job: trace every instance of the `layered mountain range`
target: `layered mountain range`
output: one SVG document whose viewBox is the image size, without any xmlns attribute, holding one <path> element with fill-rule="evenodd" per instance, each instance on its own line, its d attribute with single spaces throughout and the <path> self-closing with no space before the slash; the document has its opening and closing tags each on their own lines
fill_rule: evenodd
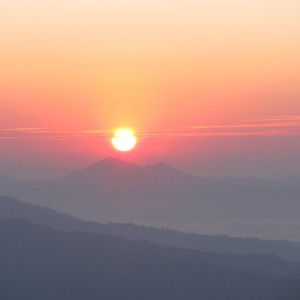
<svg viewBox="0 0 300 300">
<path fill-rule="evenodd" d="M 0 298 L 7 300 L 41 299 L 74 300 L 95 299 L 118 300 L 167 300 L 196 300 L 200 298 L 215 300 L 229 299 L 234 300 L 270 299 L 275 300 L 298 300 L 300 295 L 300 261 L 299 254 L 300 244 L 282 241 L 268 241 L 223 237 L 214 237 L 186 234 L 174 231 L 136 226 L 132 224 L 104 224 L 83 221 L 72 216 L 58 213 L 51 209 L 22 202 L 9 197 L 0 197 L 0 237 L 1 241 L 0 252 Z"/>
<path fill-rule="evenodd" d="M 176 228 L 183 229 L 192 223 L 196 231 L 200 232 L 208 224 L 226 228 L 239 223 L 241 230 L 240 235 L 248 235 L 247 228 L 254 223 L 257 227 L 253 233 L 264 237 L 287 238 L 300 241 L 299 231 L 300 227 L 300 183 L 296 180 L 269 181 L 255 178 L 238 179 L 230 178 L 206 178 L 191 176 L 162 163 L 145 166 L 141 166 L 123 161 L 115 158 L 108 158 L 63 177 L 45 181 L 26 181 L 3 177 L 0 178 L 0 194 L 15 197 L 30 203 L 51 207 L 61 212 L 68 213 L 86 220 L 102 222 L 130 222 L 160 226 L 173 223 Z M 222 230 L 216 231 L 221 234 Z M 278 230 L 279 225 L 282 230 Z"/>
</svg>

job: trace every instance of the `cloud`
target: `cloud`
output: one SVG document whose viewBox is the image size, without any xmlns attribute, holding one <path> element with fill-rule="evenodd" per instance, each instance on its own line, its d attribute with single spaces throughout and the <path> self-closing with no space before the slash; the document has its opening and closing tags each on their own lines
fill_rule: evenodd
<svg viewBox="0 0 300 300">
<path fill-rule="evenodd" d="M 185 126 L 185 129 L 193 131 L 188 134 L 192 134 L 202 136 L 300 136 L 300 116 L 274 116 L 270 117 L 246 118 L 229 119 L 222 124 L 207 124 L 191 125 Z"/>
<path fill-rule="evenodd" d="M 300 136 L 300 116 L 273 116 L 269 117 L 241 118 L 224 119 L 222 123 L 214 124 L 196 124 L 186 125 L 176 130 L 163 130 L 143 132 L 137 132 L 137 136 L 150 138 L 155 137 L 161 138 L 172 137 L 207 137 L 212 136 L 227 137 L 259 136 L 263 137 L 272 136 Z M 104 138 L 109 138 L 112 134 L 112 130 L 104 129 L 68 130 L 62 129 L 38 128 L 0 128 L 0 140 L 56 140 L 78 139 L 91 137 Z"/>
<path fill-rule="evenodd" d="M 0 128 L 0 140 L 62 140 L 84 138 L 93 135 L 101 136 L 105 137 L 110 136 L 110 130 L 69 130 L 61 129 L 39 128 L 29 128 L 23 127 L 25 128 Z"/>
</svg>

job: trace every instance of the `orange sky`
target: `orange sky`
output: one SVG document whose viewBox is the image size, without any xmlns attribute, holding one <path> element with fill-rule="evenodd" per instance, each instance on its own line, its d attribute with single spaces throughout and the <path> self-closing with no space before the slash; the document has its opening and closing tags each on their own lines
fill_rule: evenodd
<svg viewBox="0 0 300 300">
<path fill-rule="evenodd" d="M 208 126 L 209 136 L 216 136 L 213 126 L 223 125 L 221 136 L 227 135 L 227 139 L 218 146 L 223 154 L 245 153 L 242 138 L 267 135 L 256 130 L 251 134 L 244 129 L 236 133 L 239 146 L 233 147 L 232 132 L 225 124 L 241 127 L 242 120 L 253 118 L 258 123 L 263 117 L 272 118 L 278 116 L 300 116 L 300 2 L 289 0 L 152 0 L 102 0 L 50 0 L 3 0 L 0 4 L 0 128 L 43 128 L 49 130 L 67 131 L 68 138 L 58 138 L 51 132 L 52 138 L 56 138 L 57 150 L 45 151 L 45 146 L 25 133 L 11 136 L 12 140 L 7 141 L 7 133 L 0 132 L 1 156 L 13 160 L 20 156 L 18 143 L 26 143 L 26 147 L 48 159 L 55 153 L 84 153 L 85 157 L 104 156 L 111 153 L 104 144 L 91 136 L 87 146 L 87 137 L 76 137 L 76 151 L 70 139 L 70 131 L 103 130 L 110 132 L 121 125 L 131 126 L 143 135 L 159 131 L 160 142 L 148 139 L 146 156 L 165 157 L 167 153 L 185 155 L 192 151 L 197 159 L 205 159 L 197 157 L 199 139 L 208 152 L 215 153 L 214 146 L 207 147 L 207 141 L 194 132 L 198 126 Z M 288 137 L 296 147 L 282 150 L 274 160 L 285 159 L 298 146 L 299 126 L 288 121 L 289 131 L 276 128 L 267 134 L 278 137 L 277 144 L 282 136 Z M 273 146 L 266 141 L 251 154 L 255 157 Z M 188 139 L 186 148 L 182 149 L 182 142 L 175 138 L 182 134 Z M 40 131 L 39 136 L 44 140 L 50 137 Z M 163 131 L 168 131 L 168 138 L 160 137 Z"/>
</svg>

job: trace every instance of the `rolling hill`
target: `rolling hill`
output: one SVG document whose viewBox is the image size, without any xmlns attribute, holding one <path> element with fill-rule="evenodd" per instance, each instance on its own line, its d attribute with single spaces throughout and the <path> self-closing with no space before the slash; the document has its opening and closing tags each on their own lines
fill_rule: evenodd
<svg viewBox="0 0 300 300">
<path fill-rule="evenodd" d="M 237 238 L 225 236 L 214 236 L 191 234 L 184 233 L 172 230 L 161 229 L 153 227 L 138 226 L 133 224 L 124 224 L 112 223 L 104 224 L 82 220 L 66 214 L 59 213 L 49 208 L 43 207 L 22 202 L 13 198 L 1 196 L 0 199 L 0 219 L 17 219 L 27 221 L 34 224 L 47 226 L 56 229 L 66 231 L 78 231 L 96 233 L 108 235 L 120 236 L 132 240 L 143 240 L 157 244 L 182 248 L 213 252 L 226 254 L 229 253 L 241 255 L 250 254 L 272 254 L 284 259 L 300 262 L 300 244 L 295 242 L 283 241 L 262 240 L 250 238 Z"/>
<path fill-rule="evenodd" d="M 213 300 L 229 299 L 234 300 L 263 300 L 267 299 L 278 300 L 298 300 L 300 295 L 300 281 L 299 277 L 288 272 L 283 276 L 278 274 L 276 270 L 271 271 L 261 264 L 258 270 L 248 268 L 260 257 L 253 256 L 247 267 L 234 259 L 226 262 L 227 257 L 216 260 L 217 255 L 153 245 L 145 242 L 130 241 L 122 238 L 95 234 L 75 232 L 63 232 L 18 220 L 0 220 L 0 237 L 1 241 L 0 254 L 0 298 L 4 300 L 34 299 L 79 300 L 88 299 L 125 300 L 168 300 L 197 300 L 202 298 Z M 263 262 L 269 262 L 264 257 Z M 295 270 L 300 270 L 298 265 Z M 248 262 L 245 257 L 243 261 Z"/>
</svg>

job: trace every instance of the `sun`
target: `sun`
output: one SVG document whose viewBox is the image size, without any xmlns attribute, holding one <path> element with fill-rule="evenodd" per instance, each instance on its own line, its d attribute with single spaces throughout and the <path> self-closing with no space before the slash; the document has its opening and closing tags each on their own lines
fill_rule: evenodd
<svg viewBox="0 0 300 300">
<path fill-rule="evenodd" d="M 126 152 L 131 150 L 135 147 L 137 143 L 137 139 L 133 131 L 133 130 L 126 128 L 120 128 L 115 131 L 114 136 L 111 141 L 115 149 L 119 151 Z"/>
</svg>

